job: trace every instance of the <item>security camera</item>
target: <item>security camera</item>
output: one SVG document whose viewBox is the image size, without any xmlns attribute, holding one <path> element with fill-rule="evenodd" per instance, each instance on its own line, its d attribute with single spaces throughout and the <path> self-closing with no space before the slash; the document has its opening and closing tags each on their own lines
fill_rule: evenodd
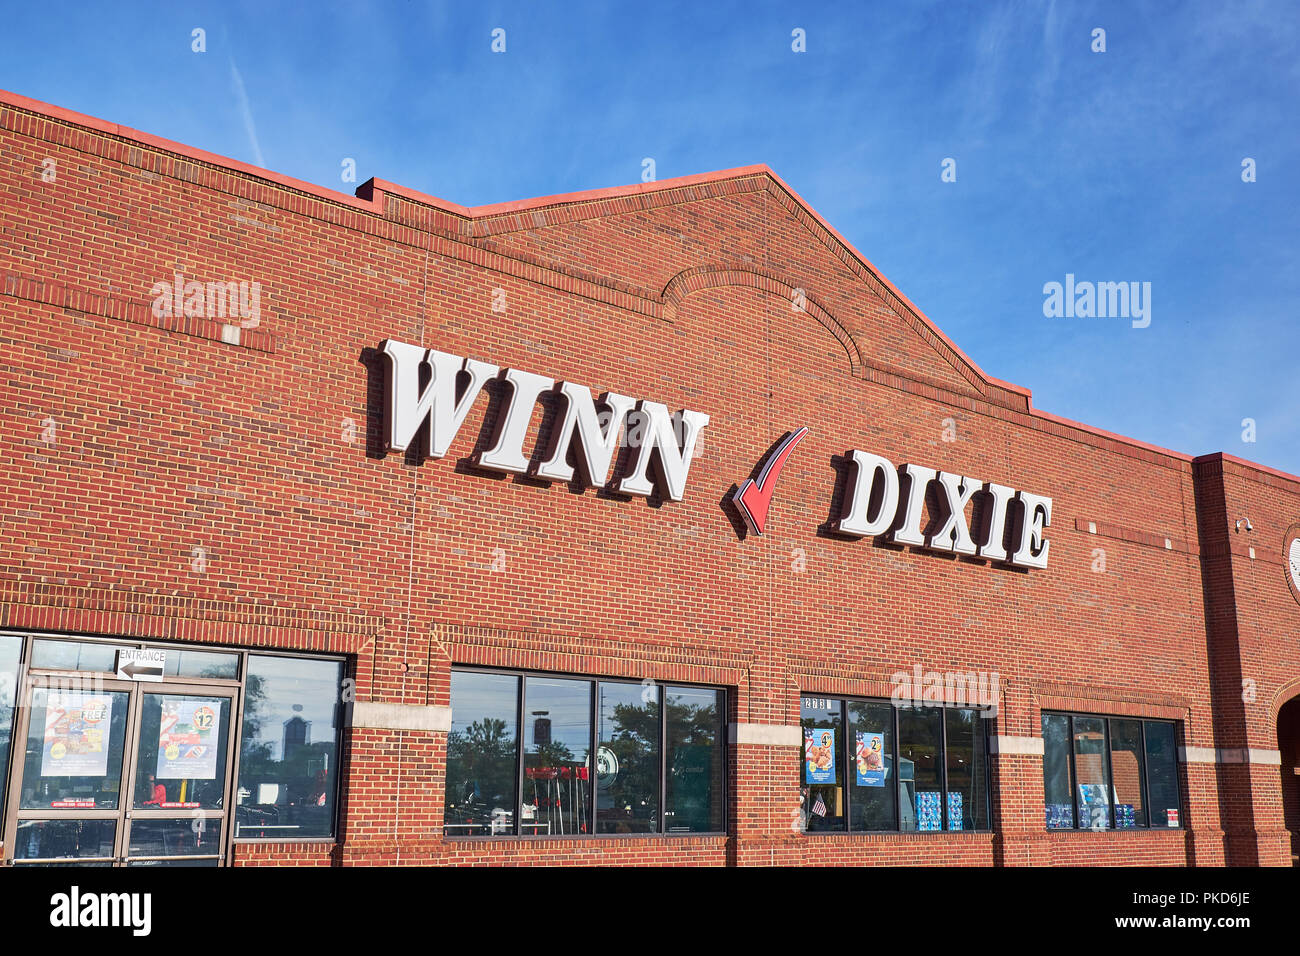
<svg viewBox="0 0 1300 956">
<path fill-rule="evenodd" d="M 1253 532 L 1253 527 L 1248 518 L 1240 518 L 1235 523 L 1235 529 L 1238 533 L 1241 531 L 1243 524 L 1247 532 Z"/>
</svg>

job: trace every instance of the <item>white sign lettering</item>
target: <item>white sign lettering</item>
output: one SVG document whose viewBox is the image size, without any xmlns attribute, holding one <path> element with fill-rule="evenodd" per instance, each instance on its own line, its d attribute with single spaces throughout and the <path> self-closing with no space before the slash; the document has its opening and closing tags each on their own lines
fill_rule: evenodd
<svg viewBox="0 0 1300 956">
<path fill-rule="evenodd" d="M 853 473 L 845 494 L 843 512 L 834 529 L 840 534 L 855 538 L 884 535 L 894 543 L 1005 562 L 1018 567 L 1045 569 L 1051 544 L 1042 537 L 1051 520 L 1052 502 L 1050 498 L 911 463 L 898 468 L 881 456 L 855 450 L 849 453 Z M 928 535 L 923 529 L 926 492 L 936 484 L 945 508 L 944 521 Z M 1017 521 L 1018 539 L 1010 555 L 1003 544 L 1012 500 L 1021 506 L 1012 517 Z M 967 508 L 977 497 L 981 498 L 982 527 L 973 535 Z M 903 477 L 907 479 L 906 493 L 899 494 Z"/>
<path fill-rule="evenodd" d="M 628 474 L 617 483 L 618 493 L 650 497 L 657 488 L 668 500 L 681 501 L 697 440 L 710 416 L 686 409 L 675 419 L 662 404 L 607 392 L 600 400 L 611 412 L 603 428 L 589 389 L 575 383 L 562 382 L 516 369 L 502 369 L 490 364 L 387 339 L 381 350 L 387 362 L 386 442 L 389 449 L 403 452 L 412 446 L 423 429 L 424 440 L 416 451 L 426 457 L 443 458 L 486 382 L 499 375 L 510 389 L 491 448 L 475 457 L 477 467 L 510 474 L 530 474 L 529 458 L 522 450 L 537 402 L 544 393 L 555 389 L 565 402 L 565 412 L 557 431 L 557 443 L 548 460 L 531 469 L 532 476 L 548 481 L 570 481 L 575 472 L 566 459 L 576 434 L 578 442 L 575 457 L 589 485 L 606 486 L 621 432 L 628 424 L 634 408 L 640 418 L 635 457 Z M 469 378 L 458 397 L 458 378 L 464 372 Z"/>
</svg>

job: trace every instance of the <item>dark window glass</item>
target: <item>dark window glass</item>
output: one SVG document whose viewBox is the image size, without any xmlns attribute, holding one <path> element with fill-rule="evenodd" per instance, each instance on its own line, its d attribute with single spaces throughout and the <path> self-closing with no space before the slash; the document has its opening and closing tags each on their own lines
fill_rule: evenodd
<svg viewBox="0 0 1300 956">
<path fill-rule="evenodd" d="M 890 702 L 847 701 L 849 743 L 853 757 L 847 771 L 850 793 L 850 829 L 855 831 L 897 830 L 896 810 L 897 788 L 894 772 L 893 708 Z"/>
<path fill-rule="evenodd" d="M 118 691 L 68 690 L 41 687 L 33 690 L 20 805 L 25 809 L 118 809 L 129 694 Z"/>
<path fill-rule="evenodd" d="M 8 779 L 9 757 L 12 745 L 13 724 L 15 713 L 20 652 L 22 647 L 22 639 L 16 636 L 0 635 L 0 812 L 5 806 L 5 791 Z"/>
<path fill-rule="evenodd" d="M 525 771 L 520 824 L 523 835 L 545 834 L 566 835 L 591 833 L 591 735 L 592 681 L 527 676 L 524 707 Z"/>
<path fill-rule="evenodd" d="M 946 723 L 947 811 L 947 829 L 952 830 L 989 829 L 989 820 L 986 745 L 987 720 L 981 711 L 970 709 L 946 709 L 944 713 Z"/>
<path fill-rule="evenodd" d="M 1151 816 L 1150 825 L 1154 827 L 1175 827 L 1183 825 L 1179 815 L 1180 797 L 1176 757 L 1175 728 L 1172 723 L 1147 721 L 1145 725 L 1145 739 L 1148 800 Z"/>
<path fill-rule="evenodd" d="M 249 655 L 235 819 L 235 837 L 290 839 L 333 836 L 338 766 L 340 694 L 343 671 L 342 661 Z"/>
<path fill-rule="evenodd" d="M 115 673 L 117 646 L 92 642 L 37 640 L 33 643 L 32 667 L 36 669 L 111 673 Z"/>
<path fill-rule="evenodd" d="M 1043 761 L 1046 828 L 1051 829 L 1070 829 L 1075 826 L 1074 807 L 1070 779 L 1070 736 L 1068 716 L 1057 714 L 1042 714 L 1042 734 L 1044 742 L 1044 756 Z"/>
<path fill-rule="evenodd" d="M 901 829 L 905 831 L 943 830 L 942 730 L 944 709 L 939 707 L 905 707 L 899 709 L 899 775 L 898 786 Z"/>
<path fill-rule="evenodd" d="M 221 809 L 223 805 L 231 702 L 228 698 L 150 692 L 143 694 L 134 797 L 134 807 L 142 809 Z"/>
<path fill-rule="evenodd" d="M 220 844 L 221 826 L 219 821 L 189 817 L 178 819 L 158 820 L 137 818 L 130 823 L 128 855 L 132 857 L 200 856 L 220 854 Z"/>
<path fill-rule="evenodd" d="M 596 811 L 597 833 L 644 833 L 659 831 L 659 799 L 660 729 L 659 688 L 653 685 L 601 682 L 598 686 L 599 737 L 596 758 Z"/>
<path fill-rule="evenodd" d="M 17 825 L 14 855 L 15 860 L 34 859 L 109 857 L 113 856 L 116 822 L 112 820 L 20 820 Z"/>
<path fill-rule="evenodd" d="M 1116 829 L 1129 829 L 1148 826 L 1143 791 L 1142 721 L 1138 720 L 1112 718 L 1109 722 L 1112 793 L 1114 800 L 1115 823 Z"/>
<path fill-rule="evenodd" d="M 844 830 L 846 826 L 844 785 L 847 748 L 844 743 L 843 700 L 803 696 L 801 703 L 801 724 L 803 739 L 801 774 L 801 818 L 805 832 Z"/>
<path fill-rule="evenodd" d="M 1077 717 L 1073 717 L 1073 744 L 1080 825 L 1084 829 L 1110 829 L 1110 793 L 1107 785 L 1108 773 L 1105 737 L 1105 719 L 1098 717 Z"/>
<path fill-rule="evenodd" d="M 451 835 L 508 835 L 514 832 L 518 746 L 517 710 L 520 680 L 517 676 L 453 671 L 451 677 L 452 727 L 447 740 L 446 803 L 444 817 L 444 832 Z"/>
<path fill-rule="evenodd" d="M 667 768 L 665 820 L 665 832 L 721 832 L 725 831 L 723 736 L 725 732 L 724 695 L 722 691 L 700 688 L 668 687 L 664 689 L 667 724 L 666 761 Z"/>
</svg>

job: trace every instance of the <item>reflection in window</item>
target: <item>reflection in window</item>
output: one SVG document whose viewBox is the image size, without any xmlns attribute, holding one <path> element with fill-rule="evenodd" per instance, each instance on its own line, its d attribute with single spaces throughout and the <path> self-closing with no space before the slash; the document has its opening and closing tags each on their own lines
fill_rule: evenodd
<svg viewBox="0 0 1300 956">
<path fill-rule="evenodd" d="M 1165 722 L 1147 721 L 1145 725 L 1145 751 L 1147 766 L 1148 803 L 1151 809 L 1150 826 L 1178 827 L 1182 824 L 1179 817 L 1180 797 L 1174 724 Z"/>
<path fill-rule="evenodd" d="M 725 732 L 724 695 L 722 691 L 701 688 L 666 687 L 665 694 L 667 728 L 666 745 L 666 780 L 665 831 L 670 832 L 723 832 L 725 828 L 723 745 L 723 736 Z"/>
<path fill-rule="evenodd" d="M 1181 826 L 1179 787 L 1174 724 L 1169 721 L 1043 713 L 1042 720 L 1044 747 L 1044 784 L 1047 829 L 1125 829 Z"/>
<path fill-rule="evenodd" d="M 528 835 L 549 834 L 566 835 L 591 833 L 591 706 L 592 681 L 530 677 L 526 681 L 524 716 L 525 751 L 521 832 Z"/>
<path fill-rule="evenodd" d="M 453 725 L 448 741 L 444 833 L 451 836 L 516 835 L 525 836 L 654 833 L 725 832 L 724 768 L 725 696 L 724 690 L 552 676 L 452 670 L 451 693 Z"/>
<path fill-rule="evenodd" d="M 1108 773 L 1105 740 L 1105 723 L 1103 718 L 1075 717 L 1073 723 L 1073 734 L 1080 826 L 1086 829 L 1110 829 L 1110 797 L 1106 783 Z"/>
<path fill-rule="evenodd" d="M 248 656 L 245 701 L 236 804 L 236 837 L 289 839 L 333 836 L 337 785 L 340 693 L 343 670 L 342 661 L 252 655 Z"/>
<path fill-rule="evenodd" d="M 1044 744 L 1045 823 L 1047 829 L 1069 829 L 1075 827 L 1074 808 L 1070 775 L 1070 742 L 1069 717 L 1065 715 L 1042 714 L 1042 733 Z"/>
<path fill-rule="evenodd" d="M 21 798 L 22 809 L 118 809 L 129 695 L 121 691 L 63 690 L 39 688 L 33 691 L 26 747 Z"/>
<path fill-rule="evenodd" d="M 451 691 L 453 722 L 447 741 L 446 803 L 444 818 L 444 833 L 456 835 L 508 835 L 514 832 L 518 743 L 517 712 L 520 680 L 517 676 L 453 671 L 451 677 Z"/>
<path fill-rule="evenodd" d="M 23 640 L 18 636 L 0 635 L 0 812 L 5 806 L 5 792 L 8 779 L 9 761 L 17 696 L 17 687 L 19 660 Z"/>
<path fill-rule="evenodd" d="M 1116 829 L 1129 829 L 1148 826 L 1143 792 L 1142 769 L 1142 725 L 1140 720 L 1110 719 L 1110 756 Z"/>
<path fill-rule="evenodd" d="M 893 706 L 887 702 L 848 701 L 849 729 L 849 745 L 853 753 L 853 766 L 848 768 L 851 810 L 850 829 L 856 831 L 896 830 L 897 826 L 896 815 L 897 784 L 893 774 L 894 750 L 893 727 Z"/>
<path fill-rule="evenodd" d="M 228 698 L 156 693 L 143 694 L 134 797 L 135 807 L 141 809 L 222 809 L 225 782 L 230 702 Z"/>
<path fill-rule="evenodd" d="M 935 831 L 943 829 L 943 787 L 941 758 L 943 725 L 943 708 L 915 706 L 899 708 L 899 773 L 900 829 L 907 831 Z"/>
<path fill-rule="evenodd" d="M 52 670 L 115 673 L 117 646 L 103 643 L 43 640 L 34 640 L 32 654 L 32 668 L 40 670 Z"/>
<path fill-rule="evenodd" d="M 976 709 L 945 709 L 946 733 L 946 768 L 947 772 L 946 823 L 948 830 L 988 829 L 989 823 L 987 764 L 985 736 L 987 721 Z"/>
<path fill-rule="evenodd" d="M 596 758 L 597 787 L 596 816 L 598 833 L 642 833 L 658 831 L 659 771 L 659 720 L 658 687 L 635 684 L 602 682 L 598 686 L 599 737 Z"/>
<path fill-rule="evenodd" d="M 116 820 L 20 820 L 17 825 L 14 860 L 35 859 L 75 859 L 113 856 Z"/>
</svg>

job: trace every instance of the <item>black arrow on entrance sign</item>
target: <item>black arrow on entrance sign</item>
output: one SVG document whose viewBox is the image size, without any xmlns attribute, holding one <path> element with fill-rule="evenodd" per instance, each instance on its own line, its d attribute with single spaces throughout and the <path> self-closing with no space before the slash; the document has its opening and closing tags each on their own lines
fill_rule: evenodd
<svg viewBox="0 0 1300 956">
<path fill-rule="evenodd" d="M 157 676 L 161 677 L 163 670 L 161 666 L 130 662 L 120 669 L 121 673 L 129 677 L 133 678 L 139 675 Z"/>
</svg>

